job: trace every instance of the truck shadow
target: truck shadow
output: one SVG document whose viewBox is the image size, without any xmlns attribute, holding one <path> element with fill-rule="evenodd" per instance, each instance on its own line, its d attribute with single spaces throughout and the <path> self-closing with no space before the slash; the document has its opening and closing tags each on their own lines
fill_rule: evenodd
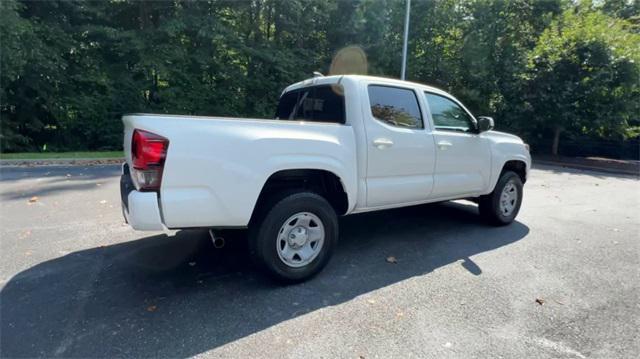
<svg viewBox="0 0 640 359">
<path fill-rule="evenodd" d="M 346 217 L 341 220 L 342 231 L 339 245 L 333 259 L 325 270 L 312 280 L 298 285 L 282 286 L 273 283 L 252 268 L 246 254 L 246 240 L 243 232 L 232 233 L 224 249 L 214 249 L 205 231 L 180 231 L 173 237 L 158 235 L 115 245 L 79 251 L 37 265 L 14 276 L 0 291 L 1 330 L 0 357 L 123 357 L 189 357 L 237 340 L 318 309 L 346 302 L 359 296 L 413 277 L 427 275 L 436 268 L 447 265 L 461 265 L 472 275 L 482 275 L 482 269 L 469 257 L 507 245 L 526 237 L 530 228 L 519 222 L 500 228 L 486 226 L 480 221 L 475 207 L 461 202 L 412 207 Z M 385 259 L 391 255 L 398 259 L 396 264 L 387 263 Z"/>
</svg>

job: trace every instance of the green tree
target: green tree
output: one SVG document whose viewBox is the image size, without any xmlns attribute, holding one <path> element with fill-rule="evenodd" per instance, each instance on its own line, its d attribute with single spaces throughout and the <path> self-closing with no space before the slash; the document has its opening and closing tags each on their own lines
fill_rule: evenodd
<svg viewBox="0 0 640 359">
<path fill-rule="evenodd" d="M 328 73 L 332 58 L 344 47 L 355 45 L 366 53 L 369 74 L 399 77 L 406 0 L 186 0 L 160 1 L 0 0 L 0 151 L 48 150 L 121 149 L 122 113 L 143 112 L 206 115 L 272 117 L 279 94 L 286 85 L 309 77 L 314 70 Z M 619 0 L 603 1 L 536 0 L 417 0 L 412 3 L 407 79 L 437 86 L 456 94 L 476 114 L 496 115 L 498 126 L 532 138 L 539 134 L 573 137 L 613 138 L 640 132 L 638 114 L 638 1 Z"/>
<path fill-rule="evenodd" d="M 629 25 L 626 21 L 613 18 L 584 7 L 567 9 L 540 37 L 535 48 L 529 53 L 529 67 L 526 77 L 527 82 L 524 94 L 528 111 L 529 126 L 539 133 L 551 133 L 553 137 L 551 153 L 557 155 L 561 135 L 565 133 L 581 135 L 590 135 L 602 138 L 621 138 L 638 112 L 640 44 L 640 35 L 628 31 Z"/>
<path fill-rule="evenodd" d="M 59 105 L 52 94 L 59 92 L 64 72 L 64 66 L 59 52 L 54 44 L 60 43 L 66 44 L 68 39 L 59 28 L 50 28 L 24 16 L 29 10 L 21 3 L 9 0 L 0 2 L 0 60 L 1 64 L 0 73 L 1 90 L 0 105 L 1 139 L 0 144 L 2 150 L 22 150 L 31 148 L 40 139 L 47 136 L 42 129 L 55 125 L 53 115 Z"/>
</svg>

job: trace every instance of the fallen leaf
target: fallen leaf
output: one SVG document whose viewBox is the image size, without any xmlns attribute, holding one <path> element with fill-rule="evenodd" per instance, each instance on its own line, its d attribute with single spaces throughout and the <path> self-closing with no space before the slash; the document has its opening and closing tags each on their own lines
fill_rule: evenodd
<svg viewBox="0 0 640 359">
<path fill-rule="evenodd" d="M 39 198 L 36 196 L 34 196 L 30 198 L 29 201 L 31 203 L 37 202 Z"/>
<path fill-rule="evenodd" d="M 397 260 L 394 256 L 390 256 L 386 258 L 386 262 L 394 264 L 397 264 Z"/>
<path fill-rule="evenodd" d="M 152 305 L 146 308 L 148 309 L 145 309 L 149 312 L 155 312 L 157 310 L 157 306 L 156 305 Z"/>
<path fill-rule="evenodd" d="M 545 301 L 544 299 L 540 298 L 536 298 L 535 302 L 540 305 L 544 305 Z"/>
</svg>

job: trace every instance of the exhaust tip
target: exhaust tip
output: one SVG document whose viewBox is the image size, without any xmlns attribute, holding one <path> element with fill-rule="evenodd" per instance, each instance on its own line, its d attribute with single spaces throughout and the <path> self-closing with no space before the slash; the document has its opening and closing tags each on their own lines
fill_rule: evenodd
<svg viewBox="0 0 640 359">
<path fill-rule="evenodd" d="M 213 244 L 215 248 L 219 249 L 224 247 L 225 245 L 225 241 L 223 237 L 215 237 L 213 241 Z"/>
<path fill-rule="evenodd" d="M 218 237 L 214 234 L 213 230 L 209 230 L 209 234 L 214 247 L 214 248 L 219 249 L 224 247 L 225 245 L 225 239 L 222 237 Z"/>
</svg>

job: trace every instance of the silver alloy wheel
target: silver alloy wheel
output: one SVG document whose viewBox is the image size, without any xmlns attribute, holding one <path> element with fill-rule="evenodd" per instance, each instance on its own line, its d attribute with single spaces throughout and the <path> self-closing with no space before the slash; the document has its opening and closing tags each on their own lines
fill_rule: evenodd
<svg viewBox="0 0 640 359">
<path fill-rule="evenodd" d="M 500 212 L 503 216 L 507 217 L 511 215 L 515 209 L 518 199 L 518 191 L 516 186 L 513 181 L 508 181 L 505 185 L 501 193 L 500 197 L 499 208 Z"/>
<path fill-rule="evenodd" d="M 281 261 L 288 266 L 296 268 L 304 266 L 312 262 L 319 254 L 324 244 L 325 232 L 323 223 L 318 216 L 308 212 L 301 212 L 293 215 L 286 220 L 279 230 L 276 245 L 277 252 Z"/>
</svg>

